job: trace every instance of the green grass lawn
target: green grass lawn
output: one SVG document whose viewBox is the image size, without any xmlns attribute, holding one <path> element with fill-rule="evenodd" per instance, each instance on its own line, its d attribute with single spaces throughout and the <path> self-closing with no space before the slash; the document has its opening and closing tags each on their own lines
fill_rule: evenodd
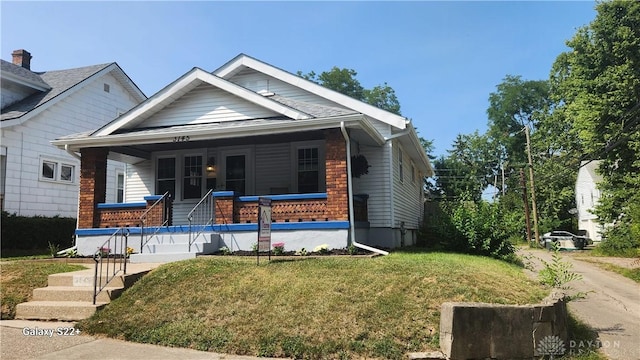
<svg viewBox="0 0 640 360">
<path fill-rule="evenodd" d="M 15 309 L 17 304 L 28 301 L 31 298 L 33 289 L 47 286 L 47 281 L 48 275 L 58 273 L 74 271 L 86 269 L 86 267 L 79 265 L 57 262 L 35 261 L 12 261 L 0 263 L 0 282 L 1 316 L 2 319 L 13 319 L 15 315 Z"/>
<path fill-rule="evenodd" d="M 334 257 L 265 262 L 257 266 L 254 258 L 230 257 L 203 258 L 168 264 L 154 270 L 95 316 L 78 324 L 84 331 L 133 341 L 227 353 L 266 356 L 283 356 L 299 358 L 341 358 L 360 357 L 401 358 L 406 352 L 438 349 L 440 304 L 449 301 L 488 302 L 508 304 L 534 303 L 545 297 L 548 291 L 526 277 L 519 267 L 485 257 L 440 253 L 394 253 L 386 257 L 366 258 Z"/>
</svg>

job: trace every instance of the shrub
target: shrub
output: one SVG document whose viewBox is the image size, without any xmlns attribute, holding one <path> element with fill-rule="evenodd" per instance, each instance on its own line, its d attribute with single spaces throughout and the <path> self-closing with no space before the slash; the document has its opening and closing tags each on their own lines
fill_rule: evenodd
<svg viewBox="0 0 640 360">
<path fill-rule="evenodd" d="M 50 249 L 49 244 L 60 249 L 65 249 L 73 246 L 73 238 L 76 226 L 76 219 L 72 218 L 58 217 L 44 217 L 40 216 L 28 217 L 2 212 L 1 219 L 2 223 L 1 232 L 1 247 L 2 251 L 9 250 L 25 250 Z"/>
</svg>

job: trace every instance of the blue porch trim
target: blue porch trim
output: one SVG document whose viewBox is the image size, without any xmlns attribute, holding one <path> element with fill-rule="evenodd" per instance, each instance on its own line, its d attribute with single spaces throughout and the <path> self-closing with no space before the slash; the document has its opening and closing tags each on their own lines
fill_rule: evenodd
<svg viewBox="0 0 640 360">
<path fill-rule="evenodd" d="M 144 199 L 146 201 L 156 201 L 162 198 L 162 195 L 148 195 L 150 196 L 145 196 Z"/>
<path fill-rule="evenodd" d="M 349 221 L 323 221 L 321 222 L 282 222 L 272 223 L 272 231 L 291 230 L 328 230 L 349 229 Z M 257 232 L 258 228 L 258 224 L 254 223 L 244 224 L 216 224 L 207 226 L 207 230 L 223 233 L 228 232 L 252 231 Z M 96 228 L 94 229 L 76 229 L 75 234 L 79 236 L 88 236 L 111 235 L 119 228 Z M 160 227 L 157 233 L 186 233 L 190 230 L 188 225 L 179 225 L 175 226 Z M 141 232 L 141 227 L 127 227 L 131 234 L 135 234 L 139 235 Z M 149 231 L 155 231 L 159 227 L 146 227 L 145 229 Z"/>
<path fill-rule="evenodd" d="M 97 208 L 100 209 L 108 209 L 125 208 L 129 208 L 146 207 L 146 202 L 134 202 L 130 203 L 101 203 L 97 204 Z"/>
<path fill-rule="evenodd" d="M 275 195 L 253 196 L 241 196 L 237 199 L 242 202 L 256 202 L 261 197 L 269 198 L 272 200 L 280 201 L 287 200 L 298 200 L 321 199 L 327 199 L 327 193 L 307 193 L 303 194 L 289 194 Z"/>
</svg>

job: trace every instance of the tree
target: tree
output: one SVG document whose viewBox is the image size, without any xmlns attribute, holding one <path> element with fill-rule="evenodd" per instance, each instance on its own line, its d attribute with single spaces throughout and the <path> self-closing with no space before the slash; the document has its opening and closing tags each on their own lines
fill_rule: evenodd
<svg viewBox="0 0 640 360">
<path fill-rule="evenodd" d="M 599 171 L 603 175 L 601 204 L 596 210 L 602 222 L 611 222 L 620 218 L 632 216 L 632 202 L 640 187 L 640 162 L 638 155 L 640 148 L 640 1 L 607 1 L 596 5 L 597 17 L 589 25 L 579 29 L 572 39 L 567 42 L 570 51 L 560 54 L 553 65 L 551 76 L 551 97 L 556 105 L 557 119 L 562 120 L 569 134 L 579 140 L 584 151 L 583 160 L 602 159 Z M 631 218 L 620 222 L 630 225 L 639 222 L 640 218 Z"/>
<path fill-rule="evenodd" d="M 489 95 L 490 106 L 487 110 L 488 120 L 488 135 L 501 146 L 504 153 L 502 156 L 504 161 L 509 161 L 512 165 L 521 166 L 527 162 L 525 148 L 525 135 L 523 131 L 524 126 L 529 126 L 533 131 L 537 128 L 541 118 L 549 109 L 549 86 L 547 81 L 540 80 L 534 81 L 530 80 L 526 81 L 522 80 L 520 76 L 507 75 L 497 87 L 497 91 Z"/>
<path fill-rule="evenodd" d="M 356 78 L 357 73 L 354 69 L 339 68 L 335 66 L 331 70 L 322 72 L 319 75 L 312 71 L 306 74 L 298 70 L 297 75 L 330 89 L 377 107 L 399 115 L 401 114 L 400 109 L 400 104 L 394 90 L 386 82 L 382 85 L 378 85 L 371 89 L 365 89 Z"/>
</svg>

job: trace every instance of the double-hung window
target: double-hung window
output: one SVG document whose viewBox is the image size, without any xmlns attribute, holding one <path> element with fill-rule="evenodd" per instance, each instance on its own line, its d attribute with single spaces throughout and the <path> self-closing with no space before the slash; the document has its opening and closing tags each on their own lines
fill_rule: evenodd
<svg viewBox="0 0 640 360">
<path fill-rule="evenodd" d="M 297 171 L 298 193 L 314 193 L 319 191 L 319 151 L 318 147 L 312 147 L 308 148 L 298 148 L 297 153 Z"/>
<path fill-rule="evenodd" d="M 156 194 L 162 195 L 168 191 L 173 197 L 175 195 L 176 173 L 176 161 L 175 157 L 166 157 L 162 158 L 158 158 L 157 161 L 156 177 L 157 181 L 156 188 Z"/>
<path fill-rule="evenodd" d="M 188 155 L 183 157 L 183 182 L 182 191 L 183 199 L 197 199 L 201 198 L 202 194 L 203 168 L 203 157 L 199 155 Z"/>
</svg>

